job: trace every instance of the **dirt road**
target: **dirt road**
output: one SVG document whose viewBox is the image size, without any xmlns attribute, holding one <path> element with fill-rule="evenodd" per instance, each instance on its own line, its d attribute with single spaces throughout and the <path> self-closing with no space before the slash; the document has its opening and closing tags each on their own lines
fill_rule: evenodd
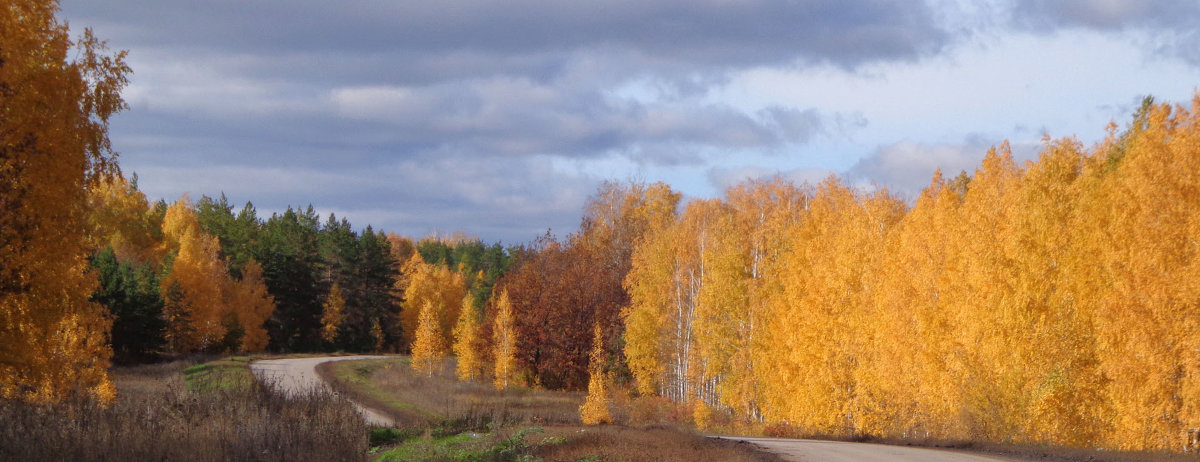
<svg viewBox="0 0 1200 462">
<path fill-rule="evenodd" d="M 720 437 L 722 438 L 753 443 L 788 460 L 810 462 L 975 462 L 996 462 L 1014 460 L 990 456 L 926 448 L 860 443 L 790 439 L 739 437 Z"/>
<path fill-rule="evenodd" d="M 339 356 L 337 357 L 322 357 L 262 360 L 252 362 L 249 367 L 258 378 L 265 380 L 274 380 L 285 390 L 290 393 L 300 393 L 315 389 L 328 389 L 328 385 L 322 381 L 315 369 L 318 364 L 333 361 L 372 359 L 385 359 L 389 356 Z M 354 403 L 369 424 L 381 426 L 393 426 L 393 420 L 381 413 Z"/>
</svg>

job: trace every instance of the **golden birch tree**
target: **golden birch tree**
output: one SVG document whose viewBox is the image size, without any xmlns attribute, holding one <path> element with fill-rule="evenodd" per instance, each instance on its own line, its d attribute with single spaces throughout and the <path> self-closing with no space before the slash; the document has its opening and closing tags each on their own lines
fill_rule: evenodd
<svg viewBox="0 0 1200 462">
<path fill-rule="evenodd" d="M 452 346 L 453 351 L 457 358 L 456 371 L 460 380 L 467 381 L 473 381 L 480 377 L 480 372 L 482 368 L 482 360 L 477 348 L 480 326 L 477 312 L 470 296 L 465 296 L 463 300 L 458 321 L 453 332 L 454 342 Z"/>
<path fill-rule="evenodd" d="M 502 291 L 497 301 L 497 308 L 493 329 L 494 387 L 500 390 L 507 389 L 510 379 L 516 374 L 516 333 L 512 310 L 512 305 L 509 299 L 507 291 Z"/>
<path fill-rule="evenodd" d="M 609 409 L 611 388 L 610 380 L 605 365 L 605 350 L 603 342 L 604 336 L 601 328 L 598 323 L 594 329 L 593 346 L 589 358 L 589 371 L 588 392 L 584 402 L 580 408 L 581 422 L 586 425 L 595 425 L 613 422 Z"/>
<path fill-rule="evenodd" d="M 421 311 L 412 348 L 411 364 L 415 372 L 427 374 L 430 378 L 438 368 L 446 352 L 444 340 L 437 317 L 438 307 L 435 306 L 433 301 L 426 301 Z"/>
<path fill-rule="evenodd" d="M 58 3 L 53 1 L 13 0 L 0 5 L 0 229 L 0 397 L 42 402 L 56 401 L 80 393 L 107 403 L 116 394 L 107 374 L 111 352 L 106 335 L 112 323 L 101 306 L 89 300 L 97 285 L 94 275 L 88 275 L 87 188 L 96 186 L 102 177 L 118 172 L 107 134 L 109 117 L 126 107 L 120 95 L 130 71 L 123 52 L 106 56 L 105 44 L 87 31 L 73 44 L 66 25 L 57 20 Z"/>
<path fill-rule="evenodd" d="M 344 319 L 345 303 L 339 284 L 334 283 L 329 292 L 323 305 L 321 322 L 322 326 L 322 339 L 327 342 L 332 344 L 338 339 L 339 331 Z"/>
</svg>

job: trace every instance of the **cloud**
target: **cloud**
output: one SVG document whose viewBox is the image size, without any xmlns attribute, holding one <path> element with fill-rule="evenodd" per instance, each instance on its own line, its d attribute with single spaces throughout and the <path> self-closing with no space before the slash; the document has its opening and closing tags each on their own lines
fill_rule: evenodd
<svg viewBox="0 0 1200 462">
<path fill-rule="evenodd" d="M 938 49 L 949 40 L 925 4 L 902 1 L 856 0 L 810 0 L 801 2 L 745 1 L 603 0 L 588 2 L 557 2 L 470 0 L 451 2 L 389 2 L 359 1 L 331 3 L 321 0 L 268 0 L 249 3 L 235 0 L 197 0 L 164 3 L 121 0 L 101 3 L 66 1 L 64 7 L 72 17 L 92 24 L 103 21 L 133 26 L 113 27 L 111 38 L 130 43 L 245 51 L 263 55 L 280 55 L 300 50 L 327 53 L 410 53 L 420 65 L 447 55 L 520 56 L 561 55 L 580 50 L 610 49 L 668 65 L 723 67 L 788 63 L 798 60 L 852 66 L 877 59 L 910 59 Z"/>
<path fill-rule="evenodd" d="M 748 108 L 709 98 L 712 90 L 728 83 L 730 74 L 757 67 L 827 66 L 850 71 L 881 61 L 914 61 L 938 52 L 954 41 L 925 4 L 896 0 L 808 0 L 799 2 L 700 0 L 603 0 L 592 2 L 483 1 L 423 2 L 292 0 L 191 0 L 168 2 L 63 0 L 63 15 L 75 26 L 91 26 L 116 49 L 129 49 L 134 74 L 125 94 L 132 110 L 114 119 L 111 134 L 125 171 L 140 173 L 144 191 L 171 199 L 184 191 L 213 195 L 223 191 L 271 210 L 312 202 L 321 210 L 358 211 L 380 219 L 376 227 L 406 231 L 455 228 L 511 240 L 535 228 L 576 226 L 579 210 L 598 178 L 583 170 L 553 167 L 576 160 L 612 159 L 635 168 L 685 166 L 702 171 L 705 162 L 732 152 L 758 151 L 784 156 L 791 148 L 862 125 L 865 119 L 801 105 L 770 105 Z M 638 94 L 621 94 L 628 87 L 640 87 Z"/>
<path fill-rule="evenodd" d="M 902 198 L 914 199 L 929 184 L 934 172 L 940 169 L 944 177 L 954 177 L 963 171 L 972 176 L 989 149 L 1001 145 L 1000 141 L 978 136 L 970 136 L 961 143 L 928 144 L 909 141 L 904 141 L 881 147 L 870 155 L 861 159 L 846 172 L 846 176 L 857 186 L 866 188 L 885 187 Z M 1037 143 L 1012 143 L 1010 147 L 1016 162 L 1034 159 L 1041 147 Z"/>
<path fill-rule="evenodd" d="M 1138 32 L 1146 38 L 1136 38 L 1161 54 L 1176 56 L 1194 65 L 1200 65 L 1200 36 L 1195 27 L 1200 21 L 1200 4 L 1189 0 L 1016 0 L 1013 9 L 1013 23 L 1019 27 L 1042 32 L 1052 32 L 1061 28 L 1079 28 L 1103 31 Z"/>
<path fill-rule="evenodd" d="M 602 179 L 556 170 L 548 159 L 468 159 L 455 156 L 429 155 L 385 165 L 359 166 L 333 170 L 271 166 L 234 166 L 182 167 L 166 165 L 138 169 L 139 187 L 154 199 L 161 197 L 171 202 L 186 193 L 192 196 L 226 194 L 234 205 L 253 201 L 262 218 L 290 207 L 305 207 L 311 203 L 322 216 L 334 212 L 360 228 L 370 224 L 376 229 L 420 237 L 434 231 L 462 231 L 509 243 L 526 242 L 552 227 L 559 235 L 572 231 L 578 224 L 580 206 Z"/>
<path fill-rule="evenodd" d="M 789 180 L 798 186 L 804 184 L 815 185 L 832 175 L 838 175 L 833 170 L 818 168 L 802 168 L 783 171 L 760 167 L 748 166 L 737 168 L 711 168 L 708 173 L 708 180 L 713 187 L 719 190 L 724 190 L 747 181 L 768 179 L 777 175 Z"/>
</svg>

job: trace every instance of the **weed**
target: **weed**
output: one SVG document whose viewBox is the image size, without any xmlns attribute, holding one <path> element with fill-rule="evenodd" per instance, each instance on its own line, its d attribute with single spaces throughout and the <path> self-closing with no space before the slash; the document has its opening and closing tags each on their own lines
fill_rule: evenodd
<svg viewBox="0 0 1200 462">
<path fill-rule="evenodd" d="M 203 387 L 194 392 L 182 379 L 186 363 L 116 368 L 113 377 L 118 389 L 117 401 L 106 409 L 87 401 L 71 401 L 50 405 L 37 405 L 0 399 L 0 460 L 42 461 L 47 460 L 193 460 L 217 461 L 250 460 L 274 461 L 317 460 L 362 460 L 367 452 L 368 431 L 360 416 L 345 400 L 328 393 L 315 392 L 298 396 L 279 393 L 269 384 L 257 384 L 250 380 L 244 387 Z M 193 374 L 210 374 L 221 367 L 189 367 Z"/>
</svg>

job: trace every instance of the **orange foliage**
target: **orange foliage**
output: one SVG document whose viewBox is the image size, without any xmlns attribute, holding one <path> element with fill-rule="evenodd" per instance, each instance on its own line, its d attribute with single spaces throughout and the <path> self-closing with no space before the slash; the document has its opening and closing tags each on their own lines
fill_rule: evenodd
<svg viewBox="0 0 1200 462">
<path fill-rule="evenodd" d="M 624 351 L 639 390 L 709 407 L 718 406 L 745 418 L 806 432 L 910 438 L 976 439 L 1132 449 L 1180 450 L 1200 423 L 1200 315 L 1200 94 L 1189 108 L 1147 104 L 1129 127 L 1089 151 L 1073 140 L 1048 141 L 1038 160 L 1018 166 L 1005 144 L 988 152 L 977 172 L 947 180 L 938 172 L 911 209 L 885 193 L 857 192 L 832 177 L 811 191 L 781 182 L 752 182 L 730 189 L 723 200 L 693 202 L 680 219 L 651 226 L 632 254 L 632 269 L 625 281 L 631 303 L 621 312 L 626 328 Z"/>
<path fill-rule="evenodd" d="M 87 187 L 97 187 L 103 177 L 117 173 L 107 134 L 108 118 L 126 107 L 119 94 L 129 71 L 122 52 L 106 57 L 104 44 L 87 30 L 76 44 L 69 39 L 67 26 L 56 19 L 56 1 L 11 0 L 0 6 L 0 139 L 0 397 L 47 402 L 82 393 L 108 403 L 116 394 L 106 372 L 112 352 L 106 337 L 112 323 L 101 306 L 89 300 L 97 285 L 95 277 L 88 273 Z"/>
</svg>

